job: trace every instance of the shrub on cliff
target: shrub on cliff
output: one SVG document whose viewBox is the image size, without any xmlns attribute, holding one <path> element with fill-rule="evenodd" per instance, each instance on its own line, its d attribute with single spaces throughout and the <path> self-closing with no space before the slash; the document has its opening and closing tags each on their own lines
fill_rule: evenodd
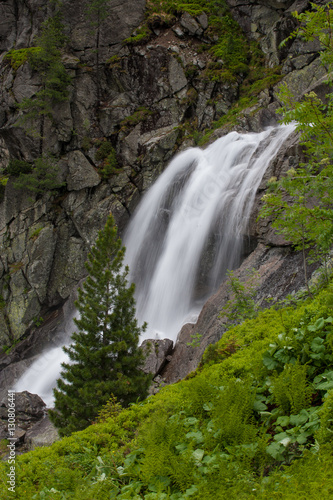
<svg viewBox="0 0 333 500">
<path fill-rule="evenodd" d="M 109 216 L 104 230 L 100 231 L 95 245 L 91 250 L 86 265 L 89 275 L 79 292 L 79 298 L 76 305 L 81 316 L 75 322 L 79 330 L 72 335 L 73 344 L 64 348 L 71 362 L 63 364 L 62 378 L 57 381 L 58 389 L 54 389 L 55 399 L 55 410 L 51 411 L 51 419 L 59 429 L 61 435 L 67 435 L 74 431 L 83 429 L 93 422 L 101 408 L 113 394 L 122 405 L 126 406 L 130 403 L 146 396 L 150 378 L 139 369 L 144 360 L 142 351 L 138 347 L 139 336 L 146 326 L 139 328 L 135 316 L 134 285 L 128 286 L 127 280 L 128 268 L 123 269 L 124 250 L 118 237 L 113 217 Z"/>
</svg>

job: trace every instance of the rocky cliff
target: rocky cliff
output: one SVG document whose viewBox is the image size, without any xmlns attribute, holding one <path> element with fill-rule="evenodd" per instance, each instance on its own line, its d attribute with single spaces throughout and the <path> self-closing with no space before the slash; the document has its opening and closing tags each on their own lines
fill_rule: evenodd
<svg viewBox="0 0 333 500">
<path fill-rule="evenodd" d="M 321 88 L 324 73 L 318 62 L 318 48 L 315 43 L 305 44 L 295 40 L 280 49 L 279 43 L 296 27 L 291 12 L 306 10 L 309 5 L 306 1 L 254 1 L 228 0 L 230 12 L 241 28 L 249 46 L 246 67 L 239 66 L 234 74 L 224 71 L 225 61 L 211 51 L 223 35 L 213 30 L 210 12 L 192 13 L 176 10 L 169 16 L 151 12 L 150 2 L 109 0 L 107 15 L 98 27 L 99 38 L 87 13 L 87 3 L 76 0 L 63 0 L 62 21 L 68 40 L 62 54 L 62 63 L 71 79 L 68 99 L 53 106 L 52 114 L 45 117 L 42 141 L 48 152 L 57 157 L 62 188 L 33 195 L 15 187 L 15 178 L 11 176 L 1 191 L 0 212 L 0 344 L 7 347 L 21 339 L 21 343 L 0 361 L 1 367 L 34 355 L 45 343 L 57 340 L 57 328 L 64 315 L 63 309 L 85 274 L 84 263 L 89 249 L 110 211 L 122 231 L 141 196 L 165 167 L 169 159 L 180 149 L 218 137 L 234 126 L 241 131 L 259 131 L 265 126 L 276 123 L 275 111 L 278 106 L 276 81 L 286 81 L 298 97 L 308 89 Z M 7 51 L 25 49 L 33 46 L 45 20 L 54 15 L 55 3 L 42 0 L 1 0 L 0 48 L 1 52 L 0 167 L 4 179 L 10 159 L 33 162 L 39 154 L 40 139 L 22 126 L 20 103 L 35 96 L 41 87 L 41 76 L 26 59 L 15 65 Z M 285 242 L 274 235 L 267 223 L 256 224 L 255 217 L 260 197 L 258 196 L 250 230 L 252 249 L 260 244 L 249 258 L 251 264 L 260 269 L 262 280 L 261 292 L 280 296 L 301 286 L 300 265 L 296 257 L 290 255 Z M 169 380 L 176 380 L 196 365 L 203 348 L 222 334 L 216 316 L 222 305 L 223 290 L 205 306 L 197 326 L 186 328 L 204 335 L 200 350 L 175 356 L 167 368 Z M 301 154 L 295 137 L 268 172 L 279 173 L 291 164 L 296 165 Z M 105 151 L 112 152 L 117 168 L 105 176 Z M 254 61 L 260 61 L 265 71 L 256 77 Z M 268 288 L 272 273 L 276 273 L 276 292 Z M 180 358 L 187 361 L 181 374 L 175 370 Z M 292 284 L 289 276 L 300 275 Z"/>
</svg>

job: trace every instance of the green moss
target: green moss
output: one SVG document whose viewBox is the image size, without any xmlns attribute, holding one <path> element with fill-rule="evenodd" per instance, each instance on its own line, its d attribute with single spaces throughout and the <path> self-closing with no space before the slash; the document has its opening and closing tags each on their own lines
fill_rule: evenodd
<svg viewBox="0 0 333 500">
<path fill-rule="evenodd" d="M 142 43 L 146 43 L 151 38 L 152 34 L 152 33 L 148 26 L 143 25 L 135 30 L 134 34 L 130 37 L 124 40 L 122 44 L 129 45 L 136 45 Z"/>
<path fill-rule="evenodd" d="M 31 232 L 30 237 L 29 235 L 29 239 L 33 240 L 34 242 L 37 239 L 40 233 L 43 228 L 44 227 L 40 227 Z"/>
<path fill-rule="evenodd" d="M 28 48 L 16 49 L 12 49 L 5 55 L 4 59 L 8 61 L 9 61 L 10 64 L 14 71 L 17 71 L 19 67 L 29 60 L 29 58 L 33 56 L 38 54 L 41 50 L 41 48 L 39 47 L 32 47 Z"/>
<path fill-rule="evenodd" d="M 153 115 L 153 112 L 151 111 L 147 108 L 143 106 L 139 106 L 133 114 L 123 119 L 120 123 L 121 130 L 127 131 L 129 129 L 137 125 L 138 123 L 146 121 L 149 117 Z"/>
</svg>

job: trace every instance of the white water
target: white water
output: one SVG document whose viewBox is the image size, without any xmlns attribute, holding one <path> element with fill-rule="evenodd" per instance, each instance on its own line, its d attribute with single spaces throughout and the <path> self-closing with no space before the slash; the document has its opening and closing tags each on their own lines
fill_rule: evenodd
<svg viewBox="0 0 333 500">
<path fill-rule="evenodd" d="M 61 368 L 61 363 L 69 361 L 67 354 L 65 354 L 61 346 L 46 351 L 40 355 L 37 359 L 26 371 L 16 384 L 14 388 L 16 392 L 19 392 L 27 390 L 33 394 L 38 394 L 46 404 L 48 408 L 52 407 L 54 402 L 53 389 L 56 385 L 56 381 L 60 376 Z"/>
<path fill-rule="evenodd" d="M 126 262 L 131 268 L 130 280 L 136 282 L 137 316 L 140 324 L 148 322 L 148 329 L 142 338 L 155 338 L 156 334 L 175 340 L 182 324 L 195 320 L 207 296 L 211 295 L 219 284 L 226 270 L 238 266 L 242 251 L 243 240 L 256 191 L 271 159 L 276 155 L 280 146 L 293 130 L 294 126 L 284 126 L 255 134 L 242 135 L 233 132 L 215 142 L 205 150 L 194 148 L 187 150 L 176 157 L 143 198 L 129 226 L 124 239 L 126 249 Z M 68 362 L 68 358 L 60 346 L 44 351 L 18 381 L 14 389 L 19 392 L 25 390 L 40 395 L 49 408 L 53 403 L 53 390 L 60 375 L 62 362 Z M 71 319 L 64 328 L 63 336 L 67 343 L 75 327 Z M 203 253 L 209 254 L 208 264 L 203 265 Z"/>
<path fill-rule="evenodd" d="M 142 338 L 166 337 L 175 340 L 183 323 L 195 321 L 205 299 L 214 292 L 227 269 L 235 268 L 240 262 L 244 238 L 256 191 L 271 159 L 275 156 L 281 145 L 295 127 L 283 126 L 255 134 L 240 134 L 233 132 L 219 139 L 206 149 L 192 148 L 178 155 L 145 195 L 129 225 L 125 235 L 126 261 L 130 268 L 130 280 L 136 283 L 137 316 L 140 324 L 146 321 L 149 327 Z"/>
<path fill-rule="evenodd" d="M 46 404 L 48 408 L 52 407 L 54 402 L 53 390 L 56 386 L 56 382 L 60 375 L 62 368 L 61 364 L 70 362 L 68 356 L 63 350 L 63 345 L 68 345 L 70 342 L 70 338 L 75 329 L 73 318 L 69 318 L 62 327 L 62 332 L 57 333 L 64 341 L 59 343 L 60 345 L 44 350 L 15 384 L 14 389 L 17 393 L 26 390 L 33 394 L 38 394 Z"/>
</svg>

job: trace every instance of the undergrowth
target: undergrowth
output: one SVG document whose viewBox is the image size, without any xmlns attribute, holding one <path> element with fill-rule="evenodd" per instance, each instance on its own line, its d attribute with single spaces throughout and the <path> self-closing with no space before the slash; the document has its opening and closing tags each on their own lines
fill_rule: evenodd
<svg viewBox="0 0 333 500">
<path fill-rule="evenodd" d="M 218 343 L 206 350 L 201 365 L 191 377 L 177 384 L 163 388 L 158 394 L 125 410 L 112 398 L 101 414 L 97 423 L 54 444 L 16 457 L 16 492 L 18 498 L 55 499 L 147 499 L 258 498 L 262 499 L 331 498 L 333 480 L 330 473 L 333 435 L 333 314 L 331 299 L 332 293 L 329 287 L 318 293 L 315 298 L 299 300 L 296 306 L 260 311 L 257 316 L 230 328 Z M 12 498 L 5 485 L 8 466 L 5 461 L 0 468 L 0 498 Z"/>
</svg>

